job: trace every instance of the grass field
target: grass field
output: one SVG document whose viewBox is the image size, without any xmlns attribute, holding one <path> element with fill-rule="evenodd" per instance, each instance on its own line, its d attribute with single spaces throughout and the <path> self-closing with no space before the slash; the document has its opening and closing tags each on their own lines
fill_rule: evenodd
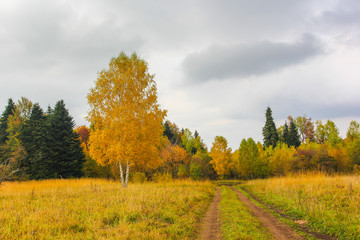
<svg viewBox="0 0 360 240">
<path fill-rule="evenodd" d="M 323 233 L 331 234 L 341 239 L 360 239 L 360 176 L 330 176 L 320 173 L 310 174 L 299 175 L 261 180 L 250 181 L 244 184 L 243 187 L 253 193 L 265 202 L 274 206 L 280 210 L 282 210 L 288 215 L 306 225 Z"/>
<path fill-rule="evenodd" d="M 0 187 L 0 239 L 196 239 L 198 232 L 198 223 L 212 198 L 216 187 L 209 182 L 198 182 L 186 180 L 182 181 L 174 181 L 170 183 L 155 183 L 131 184 L 126 188 L 122 188 L 120 183 L 106 180 L 80 179 L 78 180 L 57 180 L 31 181 L 18 183 L 14 182 L 5 182 Z"/>
</svg>

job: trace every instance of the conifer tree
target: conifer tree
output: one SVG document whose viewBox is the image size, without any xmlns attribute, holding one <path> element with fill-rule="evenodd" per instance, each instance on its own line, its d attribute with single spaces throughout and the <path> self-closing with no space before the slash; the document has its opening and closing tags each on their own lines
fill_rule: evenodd
<svg viewBox="0 0 360 240">
<path fill-rule="evenodd" d="M 285 122 L 283 134 L 284 143 L 286 143 L 289 147 L 289 130 L 287 122 Z"/>
<path fill-rule="evenodd" d="M 15 109 L 15 104 L 11 98 L 8 100 L 8 104 L 5 109 L 0 119 L 0 145 L 3 144 L 5 144 L 6 140 L 8 140 L 8 132 L 6 131 L 8 127 L 8 120 L 9 116 L 13 114 L 13 112 Z"/>
<path fill-rule="evenodd" d="M 271 146 L 275 147 L 279 139 L 277 131 L 272 115 L 272 111 L 270 107 L 268 107 L 266 111 L 266 120 L 265 125 L 263 128 L 264 146 L 264 147 L 268 147 Z"/>
<path fill-rule="evenodd" d="M 48 142 L 49 156 L 52 162 L 52 169 L 56 177 L 66 178 L 73 177 L 79 177 L 83 175 L 82 169 L 85 158 L 84 154 L 82 150 L 81 145 L 78 134 L 73 130 L 75 124 L 67 109 L 66 110 L 64 102 L 65 101 L 61 100 L 57 102 L 55 107 L 52 113 L 48 117 L 48 136 L 49 140 Z"/>
<path fill-rule="evenodd" d="M 167 137 L 170 141 L 172 143 L 173 143 L 174 135 L 174 133 L 172 132 L 168 121 L 165 121 L 164 126 L 164 130 L 163 135 Z"/>
<path fill-rule="evenodd" d="M 21 139 L 24 146 L 27 152 L 27 156 L 21 165 L 26 174 L 32 179 L 43 179 L 55 177 L 54 172 L 52 169 L 51 160 L 48 153 L 48 149 L 46 117 L 44 113 L 39 104 L 34 104 L 31 111 L 30 117 L 25 123 L 23 127 L 21 134 Z"/>
<path fill-rule="evenodd" d="M 297 128 L 293 120 L 292 122 L 291 120 L 290 124 L 290 128 L 288 141 L 288 145 L 291 146 L 299 147 L 301 143 L 300 136 L 298 132 Z"/>
</svg>

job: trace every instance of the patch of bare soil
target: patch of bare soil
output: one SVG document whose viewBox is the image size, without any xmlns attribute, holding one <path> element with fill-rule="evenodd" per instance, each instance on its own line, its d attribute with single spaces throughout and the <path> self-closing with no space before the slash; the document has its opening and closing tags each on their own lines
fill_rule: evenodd
<svg viewBox="0 0 360 240">
<path fill-rule="evenodd" d="M 301 236 L 294 231 L 287 225 L 279 221 L 276 217 L 265 211 L 261 208 L 257 206 L 247 197 L 242 193 L 238 190 L 233 187 L 232 186 L 232 190 L 234 190 L 237 194 L 239 198 L 239 200 L 243 202 L 253 213 L 255 217 L 259 218 L 263 225 L 273 234 L 276 239 L 281 240 L 288 240 L 290 239 L 295 240 L 299 240 L 303 239 Z"/>
<path fill-rule="evenodd" d="M 221 225 L 220 218 L 220 212 L 219 207 L 221 198 L 220 189 L 218 188 L 217 187 L 215 195 L 212 202 L 209 207 L 201 223 L 200 239 L 205 240 L 217 240 L 221 239 L 221 234 L 220 229 Z"/>
</svg>

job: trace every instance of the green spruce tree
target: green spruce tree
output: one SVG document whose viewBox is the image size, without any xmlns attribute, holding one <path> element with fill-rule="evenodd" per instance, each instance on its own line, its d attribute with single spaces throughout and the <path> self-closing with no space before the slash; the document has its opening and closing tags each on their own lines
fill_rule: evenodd
<svg viewBox="0 0 360 240">
<path fill-rule="evenodd" d="M 8 104 L 5 109 L 0 119 L 0 145 L 5 144 L 8 139 L 8 134 L 7 130 L 8 126 L 8 120 L 9 116 L 13 114 L 13 112 L 15 109 L 15 104 L 11 98 L 8 100 Z"/>
<path fill-rule="evenodd" d="M 61 100 L 57 102 L 55 107 L 52 113 L 48 116 L 49 122 L 48 136 L 49 138 L 49 154 L 52 160 L 52 168 L 55 172 L 57 177 L 65 178 L 74 177 L 80 177 L 84 174 L 82 170 L 85 157 L 81 145 L 78 134 L 73 130 L 75 124 L 67 109 L 66 110 L 64 102 L 65 101 Z"/>
<path fill-rule="evenodd" d="M 25 123 L 23 127 L 21 134 L 21 139 L 24 147 L 27 152 L 27 156 L 21 165 L 23 169 L 30 179 L 44 179 L 56 177 L 52 168 L 51 159 L 49 155 L 48 146 L 48 139 L 47 132 L 46 117 L 44 113 L 39 104 L 34 104 L 31 111 L 30 117 Z"/>
<path fill-rule="evenodd" d="M 268 107 L 266 111 L 266 120 L 264 128 L 263 126 L 263 131 L 264 147 L 268 147 L 271 146 L 275 147 L 279 139 L 277 131 L 272 115 L 272 111 L 270 107 Z"/>
<path fill-rule="evenodd" d="M 167 137 L 172 144 L 173 144 L 174 136 L 173 132 L 172 132 L 168 121 L 165 121 L 164 126 L 164 130 L 163 135 Z"/>
<path fill-rule="evenodd" d="M 296 148 L 300 146 L 301 143 L 300 136 L 297 129 L 296 125 L 295 125 L 294 121 L 291 121 L 290 124 L 290 128 L 288 142 L 287 144 L 290 146 L 295 146 Z"/>
<path fill-rule="evenodd" d="M 283 134 L 284 143 L 286 143 L 289 147 L 289 128 L 287 122 L 285 122 Z"/>
</svg>

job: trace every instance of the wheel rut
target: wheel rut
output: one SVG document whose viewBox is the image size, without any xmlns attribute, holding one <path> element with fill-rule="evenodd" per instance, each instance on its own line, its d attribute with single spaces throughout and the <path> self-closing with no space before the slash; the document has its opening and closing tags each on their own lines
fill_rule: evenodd
<svg viewBox="0 0 360 240">
<path fill-rule="evenodd" d="M 220 212 L 219 208 L 221 197 L 221 193 L 219 187 L 218 188 L 217 186 L 215 195 L 212 202 L 209 207 L 203 219 L 201 224 L 200 239 L 205 240 L 217 240 L 221 239 L 221 233 L 220 229 L 221 225 L 220 216 Z"/>
<path fill-rule="evenodd" d="M 235 188 L 231 186 L 232 190 L 236 192 L 238 196 L 240 201 L 242 202 L 251 210 L 255 217 L 257 217 L 268 230 L 273 234 L 276 239 L 281 240 L 288 240 L 290 239 L 295 240 L 299 240 L 303 239 L 300 235 L 293 230 L 287 225 L 279 221 L 276 217 L 269 213 L 265 211 L 261 208 L 257 206 L 252 202 L 251 203 L 250 199 L 241 192 Z"/>
</svg>

